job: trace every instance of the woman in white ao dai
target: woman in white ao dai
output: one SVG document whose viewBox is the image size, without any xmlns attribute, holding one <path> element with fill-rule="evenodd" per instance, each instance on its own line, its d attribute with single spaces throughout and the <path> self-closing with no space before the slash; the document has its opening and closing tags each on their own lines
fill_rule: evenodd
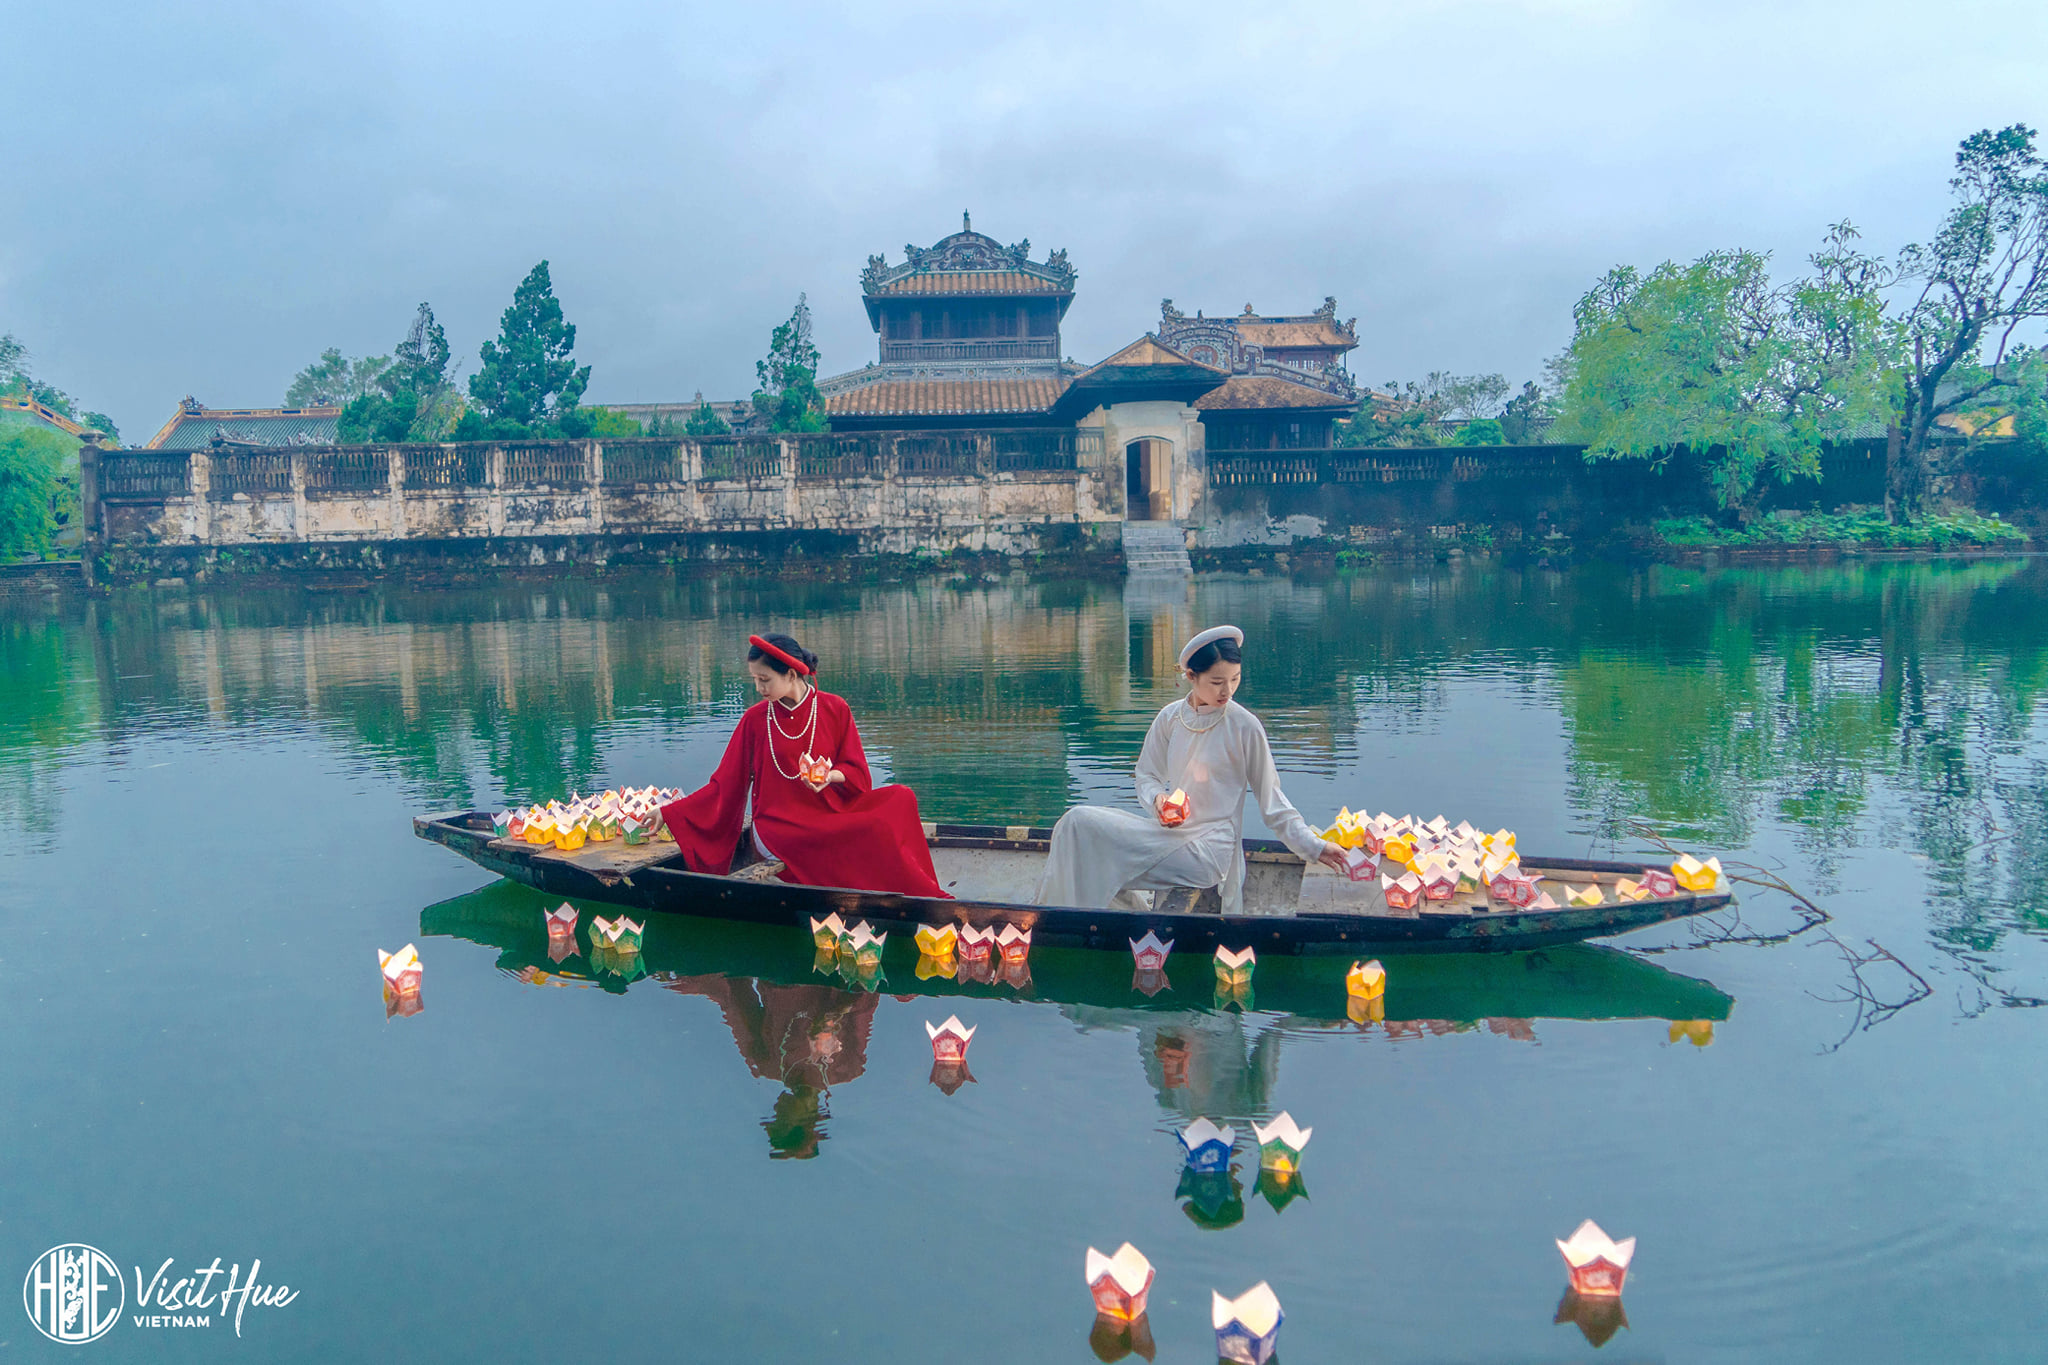
<svg viewBox="0 0 2048 1365">
<path fill-rule="evenodd" d="M 1224 915 L 1242 914 L 1245 865 L 1242 850 L 1243 806 L 1249 792 L 1268 828 L 1298 856 L 1341 867 L 1343 852 L 1314 833 L 1282 791 L 1265 731 L 1258 718 L 1231 700 L 1241 678 L 1241 630 L 1227 625 L 1199 633 L 1181 650 L 1180 665 L 1189 678 L 1190 695 L 1165 707 L 1152 723 L 1135 770 L 1138 810 L 1087 806 L 1070 809 L 1055 826 L 1048 863 L 1038 889 L 1037 904 L 1143 910 L 1135 891 L 1218 886 Z M 1183 822 L 1168 825 L 1163 805 L 1176 789 L 1186 793 L 1188 812 Z"/>
</svg>

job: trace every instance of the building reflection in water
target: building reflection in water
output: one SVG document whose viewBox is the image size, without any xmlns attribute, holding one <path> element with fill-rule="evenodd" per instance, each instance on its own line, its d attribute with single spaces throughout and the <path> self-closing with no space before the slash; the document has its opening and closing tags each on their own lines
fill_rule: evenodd
<svg viewBox="0 0 2048 1365">
<path fill-rule="evenodd" d="M 814 984 L 779 985 L 752 978 L 712 974 L 667 978 L 665 989 L 715 1001 L 740 1053 L 754 1076 L 777 1080 L 786 1088 L 763 1123 L 773 1159 L 806 1159 L 816 1156 L 826 1133 L 831 1087 L 852 1081 L 865 1073 L 867 1048 L 879 995 Z"/>
</svg>

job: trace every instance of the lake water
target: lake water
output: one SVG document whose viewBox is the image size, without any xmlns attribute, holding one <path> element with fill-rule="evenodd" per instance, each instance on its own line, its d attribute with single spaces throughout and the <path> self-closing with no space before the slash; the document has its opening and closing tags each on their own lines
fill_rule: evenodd
<svg viewBox="0 0 2048 1365">
<path fill-rule="evenodd" d="M 104 1360 L 1074 1361 L 1113 1356 L 1082 1283 L 1083 1250 L 1134 1241 L 1158 1267 L 1149 1320 L 1158 1360 L 1212 1359 L 1207 1298 L 1269 1280 L 1285 1306 L 1284 1361 L 1990 1361 L 2048 1356 L 2048 1094 L 2040 1080 L 2048 1017 L 2048 563 L 2019 561 L 1751 569 L 1394 569 L 1316 581 L 1205 575 L 1186 590 L 1018 578 L 851 587 L 670 580 L 348 594 L 135 592 L 66 607 L 0 609 L 0 1270 L 25 1275 L 46 1247 L 89 1243 L 120 1268 L 127 1312 L 89 1351 Z M 634 981 L 548 956 L 542 901 L 411 835 L 410 816 L 630 783 L 695 784 L 745 708 L 745 634 L 787 628 L 820 654 L 880 770 L 917 787 L 927 818 L 1049 821 L 1072 801 L 1117 800 L 1184 635 L 1221 620 L 1248 631 L 1245 702 L 1265 719 L 1290 796 L 1318 823 L 1342 803 L 1517 829 L 1524 849 L 1576 856 L 1641 852 L 1640 820 L 1688 848 L 1767 866 L 1832 912 L 1835 939 L 1696 944 L 1706 925 L 1521 957 L 1393 958 L 1384 1023 L 1347 1019 L 1340 960 L 1262 962 L 1250 1012 L 1215 1009 L 1205 961 L 1174 960 L 1171 991 L 1138 995 L 1124 955 L 1042 949 L 1026 990 L 917 979 L 910 945 L 893 942 L 879 989 L 816 970 L 807 934 L 659 917 Z M 1297 1191 L 1263 1187 L 1245 1135 L 1232 1178 L 1185 1185 L 1174 1130 L 1197 1113 L 1245 1127 L 1284 1109 L 1314 1130 Z M 297 1296 L 198 1327 L 135 1325 L 136 1269 L 185 1278 L 217 1257 Z M 1588 1217 L 1640 1243 L 1619 1320 L 1576 1316 L 1553 1242 Z M 426 964 L 421 1012 L 387 1019 L 374 952 L 415 941 Z M 969 1085 L 934 1086 L 924 1024 L 955 1012 L 975 1027 Z M 1736 939 L 1798 924 L 1785 895 L 1746 886 Z M 72 1358 L 4 1307 L 5 1357 Z"/>
</svg>

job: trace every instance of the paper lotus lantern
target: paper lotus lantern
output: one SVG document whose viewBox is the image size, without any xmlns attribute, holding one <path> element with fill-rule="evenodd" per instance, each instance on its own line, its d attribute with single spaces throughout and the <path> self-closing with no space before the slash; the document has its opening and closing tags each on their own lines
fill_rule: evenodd
<svg viewBox="0 0 2048 1365">
<path fill-rule="evenodd" d="M 958 930 L 958 955 L 964 963 L 982 963 L 988 961 L 996 944 L 997 934 L 994 929 L 980 929 L 964 923 Z"/>
<path fill-rule="evenodd" d="M 400 995 L 416 994 L 420 989 L 424 969 L 414 945 L 408 944 L 394 954 L 378 950 L 380 969 L 386 988 Z"/>
<path fill-rule="evenodd" d="M 1574 908 L 1593 907 L 1604 903 L 1604 894 L 1597 882 L 1581 887 L 1567 887 L 1566 903 Z"/>
<path fill-rule="evenodd" d="M 1254 1120 L 1253 1129 L 1260 1148 L 1260 1162 L 1262 1169 L 1289 1172 L 1298 1169 L 1302 1151 L 1310 1140 L 1312 1128 L 1298 1128 L 1288 1112 L 1284 1111 L 1263 1128 Z"/>
<path fill-rule="evenodd" d="M 1322 836 L 1325 840 L 1344 849 L 1360 849 L 1364 846 L 1366 834 L 1357 817 L 1347 808 L 1341 808 L 1335 820 Z"/>
<path fill-rule="evenodd" d="M 1126 1241 L 1113 1256 L 1105 1255 L 1091 1246 L 1087 1250 L 1084 1263 L 1085 1281 L 1101 1315 L 1125 1322 L 1145 1315 L 1149 1293 L 1156 1271 L 1147 1258 Z"/>
<path fill-rule="evenodd" d="M 829 779 L 833 764 L 829 758 L 816 756 L 806 751 L 799 760 L 798 773 L 800 779 L 813 786 L 824 786 Z"/>
<path fill-rule="evenodd" d="M 1219 986 L 1233 988 L 1245 986 L 1249 984 L 1256 962 L 1256 952 L 1251 946 L 1237 952 L 1219 945 L 1214 954 L 1215 971 Z"/>
<path fill-rule="evenodd" d="M 1668 898 L 1676 894 L 1678 887 L 1677 880 L 1669 870 L 1652 868 L 1645 871 L 1641 884 L 1656 898 Z"/>
<path fill-rule="evenodd" d="M 1397 879 L 1382 875 L 1381 885 L 1388 908 L 1396 910 L 1414 910 L 1421 904 L 1424 893 L 1423 882 L 1414 873 L 1410 872 Z"/>
<path fill-rule="evenodd" d="M 1367 962 L 1354 962 L 1346 974 L 1345 985 L 1348 996 L 1368 999 L 1383 996 L 1388 975 L 1381 963 L 1375 959 Z"/>
<path fill-rule="evenodd" d="M 1583 1295 L 1620 1295 L 1628 1269 L 1636 1245 L 1634 1236 L 1616 1244 L 1592 1219 L 1586 1219 L 1569 1238 L 1556 1243 L 1568 1266 L 1572 1290 Z"/>
<path fill-rule="evenodd" d="M 1558 904 L 1547 891 L 1539 891 L 1528 908 L 1532 910 L 1541 911 L 1554 910 L 1560 908 Z"/>
<path fill-rule="evenodd" d="M 879 967 L 888 934 L 876 934 L 867 921 L 863 920 L 853 926 L 841 945 L 841 955 L 850 958 L 858 969 L 864 970 Z"/>
<path fill-rule="evenodd" d="M 836 953 L 840 944 L 847 934 L 846 927 L 837 912 L 832 912 L 822 919 L 811 917 L 809 921 L 815 947 L 820 951 L 830 951 Z"/>
<path fill-rule="evenodd" d="M 506 810 L 491 815 L 494 837 L 499 839 L 503 839 L 511 836 L 511 828 L 514 821 L 519 819 L 517 812 Z"/>
<path fill-rule="evenodd" d="M 1176 1134 L 1184 1149 L 1187 1168 L 1199 1172 L 1219 1172 L 1227 1170 L 1235 1139 L 1235 1130 L 1228 1126 L 1219 1126 L 1205 1117 L 1198 1117 Z"/>
<path fill-rule="evenodd" d="M 1414 835 L 1406 832 L 1391 834 L 1382 841 L 1382 854 L 1386 859 L 1403 866 L 1409 865 L 1416 855 L 1417 841 Z"/>
<path fill-rule="evenodd" d="M 1175 827 L 1184 823 L 1190 815 L 1190 802 L 1184 790 L 1178 788 L 1162 799 L 1158 808 L 1161 825 L 1168 827 Z"/>
<path fill-rule="evenodd" d="M 927 1021 L 925 1025 L 931 1044 L 935 1062 L 964 1062 L 968 1046 L 976 1030 L 975 1026 L 963 1026 L 957 1016 L 949 1016 L 943 1024 L 936 1026 Z"/>
<path fill-rule="evenodd" d="M 1717 857 L 1711 857 L 1703 863 L 1686 853 L 1671 865 L 1671 874 L 1681 888 L 1696 892 L 1705 892 L 1713 890 L 1720 880 L 1722 870 Z"/>
<path fill-rule="evenodd" d="M 1149 930 L 1142 938 L 1130 941 L 1136 972 L 1151 973 L 1163 972 L 1168 957 L 1174 945 L 1173 941 L 1161 941 L 1155 932 Z"/>
<path fill-rule="evenodd" d="M 1617 899 L 1624 902 L 1645 900 L 1651 895 L 1649 888 L 1633 879 L 1624 877 L 1617 880 L 1615 890 Z"/>
<path fill-rule="evenodd" d="M 1525 871 L 1517 864 L 1496 874 L 1489 883 L 1488 892 L 1493 898 L 1519 908 L 1529 908 L 1536 900 L 1539 894 L 1536 884 L 1540 877 Z"/>
<path fill-rule="evenodd" d="M 565 824 L 557 822 L 554 830 L 553 841 L 554 847 L 560 852 L 573 852 L 582 848 L 588 836 L 588 826 L 583 820 Z"/>
<path fill-rule="evenodd" d="M 1449 866 L 1440 861 L 1433 859 L 1410 874 L 1421 880 L 1424 899 L 1431 901 L 1447 901 L 1455 896 L 1458 886 L 1458 876 Z"/>
<path fill-rule="evenodd" d="M 614 920 L 608 920 L 601 916 L 594 916 L 590 926 L 593 945 L 601 944 L 611 951 L 622 954 L 637 953 L 642 945 L 644 925 L 622 914 Z"/>
<path fill-rule="evenodd" d="M 1351 847 L 1344 850 L 1344 869 L 1348 878 L 1355 882 L 1371 882 L 1378 873 L 1378 864 L 1363 848 Z"/>
<path fill-rule="evenodd" d="M 555 822 L 551 815 L 541 813 L 533 816 L 526 820 L 523 831 L 523 838 L 529 844 L 538 846 L 552 843 L 555 835 Z"/>
<path fill-rule="evenodd" d="M 916 928 L 914 937 L 920 955 L 935 958 L 945 958 L 953 955 L 958 941 L 958 933 L 952 925 L 939 926 L 921 925 Z"/>
<path fill-rule="evenodd" d="M 620 824 L 620 832 L 625 844 L 630 847 L 643 846 L 653 838 L 650 825 L 642 816 L 628 814 L 622 817 Z"/>
<path fill-rule="evenodd" d="M 1234 1299 L 1228 1299 L 1212 1290 L 1212 1317 L 1218 1358 L 1243 1365 L 1263 1365 L 1272 1357 L 1284 1316 L 1277 1297 L 1264 1281 Z"/>
<path fill-rule="evenodd" d="M 1021 929 L 1013 924 L 1005 924 L 996 935 L 996 943 L 1005 964 L 1019 964 L 1025 962 L 1028 957 L 1032 936 L 1031 929 Z"/>
<path fill-rule="evenodd" d="M 544 912 L 544 926 L 549 936 L 573 935 L 578 919 L 578 910 L 565 901 L 562 905 L 551 911 Z"/>
</svg>

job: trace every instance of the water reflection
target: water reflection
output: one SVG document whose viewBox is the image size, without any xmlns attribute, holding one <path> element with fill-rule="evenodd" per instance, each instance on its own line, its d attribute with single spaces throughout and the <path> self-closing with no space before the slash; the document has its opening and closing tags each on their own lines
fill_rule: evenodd
<svg viewBox="0 0 2048 1365">
<path fill-rule="evenodd" d="M 1572 1289 L 1567 1289 L 1557 1307 L 1553 1320 L 1555 1324 L 1573 1323 L 1579 1328 L 1588 1343 L 1596 1349 L 1603 1346 L 1629 1324 L 1621 1298 L 1616 1295 L 1583 1295 Z"/>
</svg>

